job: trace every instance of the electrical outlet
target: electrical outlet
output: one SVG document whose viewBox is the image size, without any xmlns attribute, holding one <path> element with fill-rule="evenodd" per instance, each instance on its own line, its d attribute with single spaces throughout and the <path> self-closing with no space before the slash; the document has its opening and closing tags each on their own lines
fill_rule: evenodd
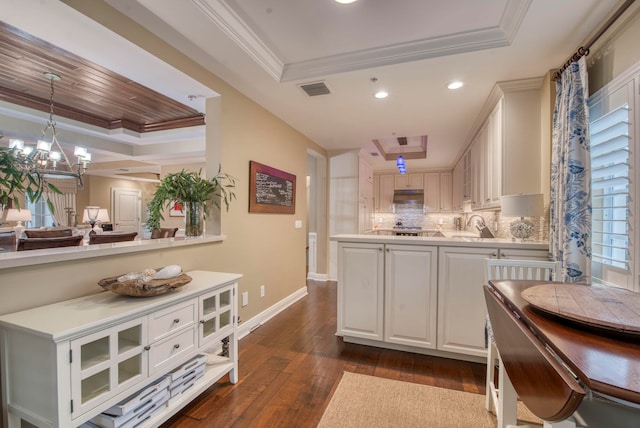
<svg viewBox="0 0 640 428">
<path fill-rule="evenodd" d="M 242 295 L 242 307 L 247 306 L 248 304 L 248 292 L 243 292 Z"/>
<path fill-rule="evenodd" d="M 265 295 L 265 287 L 266 286 L 262 285 L 260 287 L 260 297 L 264 297 Z"/>
</svg>

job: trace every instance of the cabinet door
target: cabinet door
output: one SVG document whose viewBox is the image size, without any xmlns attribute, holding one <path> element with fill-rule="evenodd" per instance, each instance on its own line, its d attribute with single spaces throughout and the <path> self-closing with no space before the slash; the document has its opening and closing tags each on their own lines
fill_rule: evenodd
<svg viewBox="0 0 640 428">
<path fill-rule="evenodd" d="M 463 208 L 464 182 L 464 161 L 460 160 L 456 166 L 453 171 L 452 182 L 452 189 L 451 193 L 452 197 L 452 206 L 454 211 L 461 211 Z"/>
<path fill-rule="evenodd" d="M 199 323 L 198 346 L 201 347 L 211 341 L 225 337 L 232 333 L 235 313 L 234 302 L 235 285 L 233 284 L 211 291 L 199 297 Z"/>
<path fill-rule="evenodd" d="M 377 199 L 378 201 L 378 212 L 389 213 L 393 212 L 393 197 L 395 186 L 395 180 L 393 175 L 379 175 L 379 191 Z"/>
<path fill-rule="evenodd" d="M 90 335 L 71 341 L 71 391 L 73 403 L 73 409 L 72 414 L 74 418 L 99 405 L 109 398 L 123 391 L 130 386 L 146 378 L 148 374 L 148 365 L 147 356 L 144 348 L 147 342 L 147 323 L 146 318 L 136 319 Z"/>
<path fill-rule="evenodd" d="M 502 127 L 503 123 L 502 116 L 502 100 L 501 98 L 488 119 L 489 123 L 488 128 L 487 159 L 488 171 L 487 177 L 488 183 L 487 189 L 488 193 L 486 198 L 490 206 L 499 206 L 500 200 L 500 196 L 502 196 L 502 172 L 503 168 L 502 161 L 503 134 Z"/>
<path fill-rule="evenodd" d="M 432 213 L 436 212 L 440 212 L 440 173 L 426 173 L 424 176 L 424 199 L 425 207 L 426 211 Z"/>
<path fill-rule="evenodd" d="M 383 244 L 339 243 L 338 252 L 338 312 L 337 317 L 338 335 L 378 340 L 383 340 L 383 301 L 384 261 Z"/>
<path fill-rule="evenodd" d="M 438 309 L 438 350 L 477 356 L 486 356 L 485 341 L 485 325 L 486 307 L 482 288 L 484 283 L 485 258 L 496 258 L 499 250 L 495 249 L 450 247 L 440 247 L 439 252 Z"/>
<path fill-rule="evenodd" d="M 486 169 L 487 171 L 486 161 L 487 125 L 485 124 L 480 131 L 472 144 L 470 152 L 471 156 L 472 184 L 472 208 L 482 208 L 485 202 L 486 188 Z"/>
<path fill-rule="evenodd" d="M 436 345 L 437 291 L 437 247 L 432 247 L 401 245 L 385 245 L 385 252 L 385 341 L 388 342 L 424 348 L 435 349 Z"/>
<path fill-rule="evenodd" d="M 440 173 L 440 212 L 451 212 L 453 208 L 452 197 L 452 173 Z"/>
<path fill-rule="evenodd" d="M 410 189 L 423 189 L 424 187 L 423 174 L 396 174 L 395 177 L 395 189 L 401 190 Z"/>
</svg>

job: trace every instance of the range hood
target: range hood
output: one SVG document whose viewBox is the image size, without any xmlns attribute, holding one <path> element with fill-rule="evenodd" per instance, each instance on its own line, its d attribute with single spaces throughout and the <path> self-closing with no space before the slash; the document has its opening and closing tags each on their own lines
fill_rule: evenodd
<svg viewBox="0 0 640 428">
<path fill-rule="evenodd" d="M 424 194 L 423 190 L 394 190 L 393 204 L 401 204 L 424 205 Z"/>
</svg>

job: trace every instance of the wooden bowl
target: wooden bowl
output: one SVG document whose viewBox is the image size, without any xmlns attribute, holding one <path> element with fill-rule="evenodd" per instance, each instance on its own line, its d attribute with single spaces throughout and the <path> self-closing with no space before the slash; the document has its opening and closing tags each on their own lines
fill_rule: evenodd
<svg viewBox="0 0 640 428">
<path fill-rule="evenodd" d="M 127 296 L 138 297 L 148 297 L 163 294 L 174 289 L 188 284 L 193 278 L 184 273 L 173 278 L 152 280 L 145 282 L 138 280 L 129 280 L 122 282 L 117 281 L 118 276 L 109 278 L 102 279 L 98 283 L 103 289 L 108 290 L 114 293 Z"/>
</svg>

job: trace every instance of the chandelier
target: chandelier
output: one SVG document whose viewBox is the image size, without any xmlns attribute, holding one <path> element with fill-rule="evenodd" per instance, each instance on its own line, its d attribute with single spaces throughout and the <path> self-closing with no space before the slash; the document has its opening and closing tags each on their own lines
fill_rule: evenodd
<svg viewBox="0 0 640 428">
<path fill-rule="evenodd" d="M 82 178 L 91 160 L 91 154 L 84 147 L 75 147 L 74 155 L 76 159 L 75 165 L 71 163 L 67 155 L 60 145 L 54 117 L 54 82 L 61 80 L 60 76 L 46 71 L 43 76 L 50 80 L 50 108 L 49 117 L 46 126 L 42 132 L 42 139 L 38 140 L 36 146 L 25 145 L 25 141 L 18 139 L 11 139 L 9 145 L 15 152 L 20 161 L 20 167 L 27 175 L 37 175 L 53 177 L 68 177 L 77 179 L 79 189 L 83 186 Z M 58 169 L 60 163 L 64 163 L 65 169 Z"/>
</svg>

